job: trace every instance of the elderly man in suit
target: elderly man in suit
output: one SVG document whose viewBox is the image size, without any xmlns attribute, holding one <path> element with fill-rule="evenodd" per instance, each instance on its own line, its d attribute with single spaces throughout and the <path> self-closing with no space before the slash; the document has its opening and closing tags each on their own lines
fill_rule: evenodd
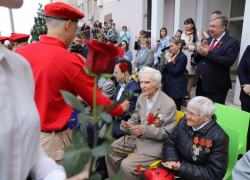
<svg viewBox="0 0 250 180">
<path fill-rule="evenodd" d="M 132 78 L 132 65 L 130 61 L 126 60 L 121 60 L 119 61 L 118 61 L 115 67 L 114 74 L 114 76 L 119 84 L 118 83 L 113 101 L 117 101 L 123 98 L 122 92 L 128 92 L 132 90 L 135 93 L 141 94 L 142 91 L 139 84 Z M 127 121 L 130 117 L 129 113 L 135 110 L 136 103 L 138 97 L 134 96 L 133 96 L 131 100 L 128 102 L 130 102 L 130 106 L 128 112 L 124 112 L 117 120 L 114 119 L 115 123 L 113 131 L 113 137 L 115 138 L 119 138 L 124 135 L 124 132 L 120 130 L 121 119 Z M 101 157 L 97 159 L 97 170 L 101 176 L 102 179 L 106 179 L 108 177 L 106 164 L 105 161 L 105 157 Z M 94 141 L 94 132 L 93 125 L 90 123 L 87 127 L 88 136 L 89 136 L 91 144 L 93 145 Z M 121 71 L 118 64 L 125 63 L 128 65 L 128 71 L 124 73 L 126 74 L 124 75 Z M 129 79 L 130 79 L 130 83 L 129 83 L 126 88 L 124 82 L 122 81 Z M 98 145 L 102 144 L 104 140 L 100 138 L 98 140 Z M 105 122 L 103 122 L 104 126 Z"/>
<path fill-rule="evenodd" d="M 136 171 L 138 165 L 142 164 L 143 167 L 147 167 L 152 163 L 162 158 L 162 147 L 168 136 L 172 131 L 176 122 L 176 107 L 174 101 L 163 92 L 160 90 L 161 80 L 161 73 L 157 70 L 147 67 L 143 67 L 139 73 L 140 84 L 142 91 L 142 93 L 137 100 L 136 107 L 136 111 L 128 121 L 122 121 L 120 129 L 124 131 L 124 127 L 131 129 L 131 135 L 127 135 L 125 138 L 125 145 L 119 142 L 123 141 L 124 136 L 115 141 L 112 145 L 114 148 L 114 152 L 106 156 L 106 160 L 109 177 L 111 177 L 121 168 L 125 173 L 125 180 L 132 180 L 140 179 L 140 175 Z M 153 117 L 152 116 L 157 117 L 151 124 L 146 120 Z M 133 155 L 127 156 L 130 153 L 134 153 Z M 123 148 L 125 150 L 123 155 Z M 125 153 L 125 159 L 123 158 Z"/>
<path fill-rule="evenodd" d="M 134 63 L 135 71 L 136 76 L 137 74 L 142 67 L 150 67 L 154 68 L 154 54 L 153 50 L 149 48 L 149 40 L 145 38 L 143 38 L 140 40 L 140 44 L 141 48 L 138 52 L 136 56 L 136 59 Z"/>
<path fill-rule="evenodd" d="M 230 76 L 230 68 L 234 63 L 238 55 L 239 49 L 239 44 L 238 40 L 227 35 L 225 31 L 228 21 L 226 17 L 222 15 L 216 15 L 211 21 L 209 30 L 211 35 L 208 39 L 203 41 L 200 45 L 197 46 L 197 52 L 194 57 L 194 61 L 198 64 L 197 65 L 196 73 L 193 87 L 197 85 L 196 96 L 204 96 L 209 98 L 216 103 L 225 104 L 226 97 L 228 92 L 229 88 L 233 88 L 232 87 Z"/>
</svg>

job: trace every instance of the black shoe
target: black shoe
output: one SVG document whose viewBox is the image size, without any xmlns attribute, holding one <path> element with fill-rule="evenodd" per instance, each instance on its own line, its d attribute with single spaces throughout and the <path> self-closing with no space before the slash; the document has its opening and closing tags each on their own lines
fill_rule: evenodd
<svg viewBox="0 0 250 180">
<path fill-rule="evenodd" d="M 108 178 L 108 174 L 107 169 L 99 167 L 98 166 L 96 170 L 100 175 L 102 180 L 104 180 Z"/>
</svg>

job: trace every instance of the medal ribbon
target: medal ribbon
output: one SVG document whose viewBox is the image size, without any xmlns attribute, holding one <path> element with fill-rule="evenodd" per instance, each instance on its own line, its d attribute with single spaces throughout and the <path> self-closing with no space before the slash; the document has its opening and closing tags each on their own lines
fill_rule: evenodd
<svg viewBox="0 0 250 180">
<path fill-rule="evenodd" d="M 205 139 L 201 138 L 199 142 L 200 146 L 204 146 L 205 144 Z"/>
<path fill-rule="evenodd" d="M 206 140 L 206 142 L 205 144 L 208 148 L 213 146 L 212 145 L 212 144 L 211 140 Z"/>
<path fill-rule="evenodd" d="M 195 137 L 194 140 L 194 144 L 198 144 L 199 142 L 198 137 Z"/>
</svg>

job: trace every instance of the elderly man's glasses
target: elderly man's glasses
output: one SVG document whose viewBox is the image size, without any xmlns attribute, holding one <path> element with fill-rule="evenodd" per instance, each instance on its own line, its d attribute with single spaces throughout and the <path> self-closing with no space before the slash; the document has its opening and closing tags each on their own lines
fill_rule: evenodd
<svg viewBox="0 0 250 180">
<path fill-rule="evenodd" d="M 185 109 L 184 112 L 187 116 L 188 114 L 193 118 L 197 118 L 195 117 L 201 116 L 197 114 L 192 112 L 187 109 Z"/>
</svg>

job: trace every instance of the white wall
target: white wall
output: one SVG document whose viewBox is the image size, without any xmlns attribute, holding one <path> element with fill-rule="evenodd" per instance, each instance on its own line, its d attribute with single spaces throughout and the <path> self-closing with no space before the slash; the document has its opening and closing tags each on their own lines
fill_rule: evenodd
<svg viewBox="0 0 250 180">
<path fill-rule="evenodd" d="M 143 19 L 143 0 L 119 0 L 121 1 L 115 0 L 112 1 L 108 0 L 104 0 L 104 2 L 103 7 L 100 8 L 100 21 L 104 23 L 104 16 L 108 14 L 112 13 L 112 18 L 116 26 L 118 33 L 122 30 L 122 26 L 127 26 L 128 30 L 130 33 L 130 37 L 129 50 L 131 50 L 133 55 L 133 62 L 135 59 L 136 52 L 134 49 L 135 36 L 139 36 L 139 34 L 140 30 L 144 29 L 142 21 Z"/>
<path fill-rule="evenodd" d="M 174 21 L 175 17 L 174 19 L 175 9 L 175 0 L 165 0 L 164 5 L 164 24 L 163 26 L 167 28 L 168 33 L 168 37 L 169 35 L 170 37 L 174 35 L 175 35 L 176 32 L 174 32 Z"/>
</svg>

